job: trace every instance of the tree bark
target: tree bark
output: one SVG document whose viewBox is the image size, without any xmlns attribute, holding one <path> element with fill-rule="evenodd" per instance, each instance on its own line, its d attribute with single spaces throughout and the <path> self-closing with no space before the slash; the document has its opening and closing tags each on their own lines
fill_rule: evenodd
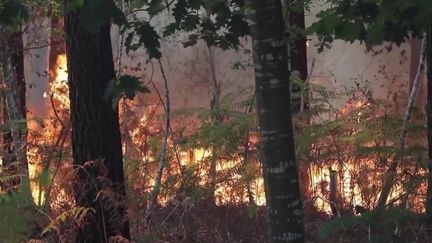
<svg viewBox="0 0 432 243">
<path fill-rule="evenodd" d="M 208 53 L 209 57 L 210 71 L 210 86 L 211 96 L 210 107 L 212 115 L 211 116 L 211 121 L 213 126 L 218 126 L 223 122 L 223 118 L 220 113 L 220 109 L 221 87 L 221 83 L 216 77 L 216 64 L 214 55 L 214 49 L 209 45 L 207 45 Z M 211 154 L 209 172 L 210 196 L 211 202 L 216 203 L 215 195 L 217 184 L 217 164 L 220 156 L 219 154 L 219 150 L 218 146 L 214 145 L 215 146 L 211 146 Z"/>
<path fill-rule="evenodd" d="M 125 197 L 125 187 L 118 110 L 112 107 L 111 100 L 104 99 L 104 93 L 109 82 L 115 78 L 115 74 L 110 36 L 110 24 L 103 25 L 94 33 L 90 33 L 82 27 L 79 10 L 65 12 L 66 47 L 68 66 L 68 79 L 70 94 L 72 134 L 73 164 L 78 168 L 78 174 L 75 186 L 75 198 L 77 206 L 95 209 L 95 213 L 89 216 L 85 224 L 80 230 L 77 241 L 91 243 L 108 242 L 110 237 L 120 235 L 129 239 L 129 223 L 124 219 L 125 209 L 123 201 Z M 70 1 L 66 0 L 65 7 Z"/>
<path fill-rule="evenodd" d="M 338 215 L 338 191 L 338 183 L 337 176 L 338 178 L 337 171 L 335 171 L 330 169 L 330 187 L 329 198 L 331 210 L 333 215 L 336 216 Z"/>
<path fill-rule="evenodd" d="M 427 122 L 428 130 L 427 134 L 428 142 L 428 161 L 429 159 L 428 166 L 428 185 L 426 199 L 426 210 L 429 224 L 432 224 L 432 26 L 429 26 L 427 33 L 426 51 L 427 79 L 427 111 L 426 109 L 427 117 Z"/>
<path fill-rule="evenodd" d="M 297 0 L 295 3 L 299 5 L 297 9 L 292 10 L 289 14 L 289 18 L 290 24 L 294 25 L 295 28 L 297 28 L 298 32 L 303 32 L 296 36 L 293 37 L 293 45 L 290 49 L 290 58 L 291 70 L 295 70 L 299 72 L 301 80 L 306 80 L 308 76 L 307 57 L 307 41 L 305 33 L 305 21 L 304 4 L 304 0 Z"/>
<path fill-rule="evenodd" d="M 4 86 L 4 90 L 2 94 L 2 98 L 4 103 L 4 122 L 9 122 L 10 129 L 3 136 L 4 148 L 7 156 L 3 156 L 3 166 L 9 166 L 13 162 L 18 161 L 18 168 L 7 168 L 9 175 L 16 175 L 21 174 L 28 175 L 28 170 L 26 152 L 26 131 L 25 120 L 26 116 L 25 97 L 25 87 L 23 53 L 23 47 L 22 32 L 19 30 L 15 32 L 1 31 L 2 37 L 1 45 L 3 57 L 1 57 L 2 77 L 2 83 Z M 8 186 L 14 189 L 20 182 L 19 178 L 10 181 Z"/>
<path fill-rule="evenodd" d="M 280 0 L 250 0 L 252 15 L 251 29 L 252 29 L 257 97 L 257 101 L 261 140 L 261 155 L 263 166 L 266 192 L 269 235 L 271 242 L 304 242 L 303 210 L 300 195 L 298 175 L 298 167 L 295 156 L 295 150 L 293 138 L 292 120 L 290 94 L 290 72 L 288 71 L 287 42 L 284 34 L 285 30 Z"/>
<path fill-rule="evenodd" d="M 11 33 L 8 39 L 8 44 L 11 52 L 10 57 L 11 63 L 14 71 L 16 86 L 14 87 L 16 90 L 18 108 L 21 115 L 24 120 L 26 117 L 26 101 L 25 97 L 26 93 L 26 88 L 24 74 L 24 64 L 23 47 L 22 32 L 18 30 L 17 32 Z"/>
</svg>

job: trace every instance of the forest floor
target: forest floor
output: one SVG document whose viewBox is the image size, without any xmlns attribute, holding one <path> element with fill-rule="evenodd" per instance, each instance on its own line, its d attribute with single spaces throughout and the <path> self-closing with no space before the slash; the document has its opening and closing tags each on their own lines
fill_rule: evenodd
<svg viewBox="0 0 432 243">
<path fill-rule="evenodd" d="M 131 224 L 131 229 L 133 236 L 134 242 L 147 242 L 174 243 L 178 242 L 193 243 L 240 243 L 267 242 L 267 232 L 265 207 L 253 205 L 226 205 L 218 206 L 205 200 L 193 205 L 172 204 L 164 207 L 156 209 L 147 223 L 139 222 L 144 217 L 135 217 Z M 359 217 L 354 217 L 358 222 L 348 220 L 343 222 L 346 227 L 340 224 L 335 226 L 340 228 L 337 232 L 324 239 L 320 238 L 320 234 L 324 226 L 332 219 L 337 219 L 344 216 L 331 216 L 317 210 L 313 207 L 306 207 L 305 212 L 305 222 L 306 242 L 310 243 L 321 242 L 326 243 L 387 242 L 414 242 L 421 243 L 432 242 L 432 231 L 424 224 L 420 218 L 410 222 L 396 222 L 396 228 L 367 226 Z M 379 224 L 384 224 L 387 219 L 372 219 Z"/>
</svg>

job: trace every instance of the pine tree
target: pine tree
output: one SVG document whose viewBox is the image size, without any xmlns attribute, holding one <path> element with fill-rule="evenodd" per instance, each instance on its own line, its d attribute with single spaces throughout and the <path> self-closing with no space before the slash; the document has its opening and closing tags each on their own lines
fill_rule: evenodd
<svg viewBox="0 0 432 243">
<path fill-rule="evenodd" d="M 129 239 L 129 227 L 127 221 L 123 220 L 124 214 L 124 208 L 122 202 L 125 196 L 124 176 L 118 110 L 112 106 L 112 101 L 103 96 L 107 86 L 115 77 L 113 58 L 110 35 L 110 26 L 109 21 L 91 29 L 84 27 L 92 23 L 84 23 L 82 12 L 86 9 L 87 0 L 83 7 L 72 11 L 65 11 L 65 18 L 66 45 L 68 66 L 68 79 L 70 94 L 70 101 L 72 137 L 73 162 L 79 169 L 78 177 L 75 186 L 75 199 L 78 207 L 94 208 L 95 213 L 89 217 L 86 223 L 80 232 L 77 241 L 82 242 L 108 242 L 110 237 L 121 235 Z M 70 1 L 65 1 L 67 6 Z"/>
</svg>

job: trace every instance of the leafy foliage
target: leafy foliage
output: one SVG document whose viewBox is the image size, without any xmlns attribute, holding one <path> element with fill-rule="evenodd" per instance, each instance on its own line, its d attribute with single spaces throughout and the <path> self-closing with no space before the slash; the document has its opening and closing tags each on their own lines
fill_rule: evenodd
<svg viewBox="0 0 432 243">
<path fill-rule="evenodd" d="M 0 3 L 0 26 L 5 26 L 11 28 L 15 28 L 23 22 L 29 19 L 29 13 L 26 7 L 22 1 L 18 0 L 1 0 Z"/>
<path fill-rule="evenodd" d="M 167 26 L 164 31 L 164 36 L 168 36 L 180 30 L 190 32 L 189 40 L 183 44 L 188 47 L 196 44 L 199 39 L 203 40 L 210 46 L 217 46 L 224 50 L 235 48 L 239 45 L 239 38 L 249 34 L 249 28 L 244 13 L 244 1 L 234 0 L 227 1 L 223 0 L 210 1 L 200 0 L 178 0 L 173 9 L 173 14 L 175 21 Z"/>
<path fill-rule="evenodd" d="M 150 23 L 151 19 L 165 9 L 171 13 L 174 21 L 163 28 L 163 36 L 169 36 L 179 31 L 183 31 L 188 33 L 188 39 L 184 44 L 185 47 L 195 45 L 198 40 L 204 40 L 208 46 L 216 46 L 225 50 L 235 48 L 240 44 L 239 38 L 249 34 L 249 28 L 244 15 L 244 1 L 235 0 L 225 1 L 219 0 L 215 1 L 201 0 L 180 0 L 167 3 L 160 0 L 151 0 L 147 1 L 137 1 L 136 5 L 140 4 L 144 5 L 143 9 L 148 13 L 150 19 L 146 20 L 133 20 L 126 24 L 123 31 L 129 31 L 126 41 L 127 50 L 135 50 L 142 46 L 146 48 L 150 58 L 161 58 L 161 53 L 159 52 L 160 44 L 160 38 L 154 28 Z"/>
<path fill-rule="evenodd" d="M 0 236 L 4 242 L 19 242 L 23 240 L 27 239 L 30 233 L 31 225 L 29 224 L 31 220 L 35 218 L 32 200 L 29 189 L 27 185 L 30 182 L 24 177 L 22 177 L 22 181 L 19 187 L 13 193 L 9 194 L 0 194 Z M 1 180 L 6 180 L 15 179 L 10 176 L 1 177 Z"/>
<path fill-rule="evenodd" d="M 340 181 L 349 181 L 348 185 L 341 184 L 338 190 L 351 195 L 338 199 L 339 210 L 352 212 L 353 206 L 358 205 L 370 209 L 375 207 L 383 172 L 398 153 L 398 144 L 403 120 L 401 115 L 392 110 L 392 106 L 388 101 L 375 98 L 373 93 L 368 84 L 357 83 L 357 86 L 343 91 L 333 91 L 317 85 L 309 85 L 308 90 L 312 92 L 312 97 L 310 101 L 310 109 L 297 117 L 294 123 L 297 155 L 303 167 L 316 168 L 326 173 L 327 169 L 336 170 Z M 424 123 L 425 116 L 419 111 L 415 111 L 415 115 L 408 129 L 408 140 L 401 161 L 403 161 L 398 170 L 398 181 L 396 187 L 400 188 L 400 196 L 393 199 L 389 205 L 396 205 L 411 200 L 412 210 L 417 211 L 423 207 L 420 197 L 409 197 L 409 195 L 416 195 L 425 188 L 419 186 L 424 182 L 423 174 L 426 167 L 426 149 L 424 145 L 426 130 Z M 315 185 L 311 197 L 320 196 L 330 201 L 326 180 L 314 174 Z M 342 96 L 350 97 L 343 107 L 334 106 L 336 99 Z M 355 193 L 357 200 L 352 200 Z"/>
<path fill-rule="evenodd" d="M 214 109 L 197 111 L 187 115 L 193 117 L 197 116 L 199 120 L 199 126 L 187 135 L 180 129 L 180 137 L 179 147 L 183 150 L 190 150 L 203 149 L 205 154 L 207 150 L 207 155 L 200 158 L 196 158 L 197 164 L 191 164 L 192 175 L 198 176 L 199 183 L 199 174 L 202 170 L 210 172 L 211 165 L 215 160 L 221 169 L 217 172 L 216 179 L 219 185 L 226 184 L 226 188 L 232 188 L 234 194 L 232 200 L 238 200 L 242 201 L 241 191 L 253 185 L 259 174 L 256 151 L 258 146 L 249 140 L 257 135 L 257 127 L 254 114 L 246 112 L 253 103 L 247 89 L 236 94 L 231 93 L 223 97 Z M 215 122 L 215 117 L 218 117 L 218 122 Z M 233 181 L 232 178 L 238 178 Z"/>
<path fill-rule="evenodd" d="M 403 230 L 410 224 L 418 220 L 418 215 L 406 209 L 395 207 L 388 209 L 376 209 L 370 212 L 366 212 L 359 216 L 344 216 L 332 220 L 325 225 L 320 231 L 319 236 L 321 239 L 325 239 L 337 233 L 345 231 L 353 231 L 361 226 L 367 229 L 372 229 L 372 236 L 370 236 L 369 241 L 376 242 L 387 240 L 391 240 L 400 235 L 402 230 Z M 392 232 L 392 234 L 384 234 L 381 232 Z"/>
<path fill-rule="evenodd" d="M 153 26 L 151 26 L 149 22 L 145 21 L 140 22 L 130 22 L 127 26 L 123 31 L 132 30 L 132 32 L 129 32 L 125 40 L 126 50 L 128 52 L 132 50 L 135 51 L 141 47 L 145 47 L 150 58 L 154 58 L 159 59 L 162 55 L 159 49 L 160 47 L 160 38 L 155 30 Z"/>
<path fill-rule="evenodd" d="M 257 136 L 255 117 L 253 113 L 246 112 L 252 105 L 250 90 L 245 90 L 236 94 L 232 93 L 222 97 L 218 106 L 214 109 L 196 109 L 178 110 L 173 113 L 171 118 L 176 127 L 172 130 L 171 142 L 166 155 L 167 166 L 163 178 L 160 198 L 170 198 L 174 195 L 182 200 L 189 196 L 193 203 L 207 198 L 214 193 L 209 186 L 208 176 L 202 176 L 209 174 L 209 167 L 216 160 L 219 169 L 216 176 L 217 182 L 217 188 L 224 188 L 230 191 L 231 195 L 223 200 L 216 195 L 216 199 L 224 203 L 228 201 L 242 203 L 247 200 L 246 191 L 248 186 L 254 188 L 259 172 L 259 166 L 257 162 L 256 148 L 257 144 L 248 138 Z M 139 133 L 131 131 L 128 136 L 140 136 L 134 138 L 142 142 L 129 145 L 129 159 L 133 160 L 126 163 L 128 173 L 134 191 L 147 191 L 156 170 L 155 165 L 160 152 L 161 140 L 162 135 L 159 129 L 158 122 L 159 116 L 152 118 L 150 117 L 148 123 L 138 129 Z M 216 124 L 212 118 L 216 115 L 222 119 Z M 134 125 L 133 117 L 129 114 L 128 122 Z M 145 162 L 133 161 L 138 159 L 145 157 Z M 146 176 L 137 176 L 136 173 L 142 173 Z M 131 151 L 139 151 L 138 156 Z"/>
<path fill-rule="evenodd" d="M 120 98 L 124 96 L 129 99 L 134 99 L 137 92 L 148 93 L 151 91 L 147 87 L 143 86 L 140 80 L 136 77 L 128 75 L 123 75 L 117 79 L 113 79 L 109 84 L 105 92 L 104 98 L 108 101 L 112 97 L 112 103 L 113 107 L 117 107 Z"/>
<path fill-rule="evenodd" d="M 320 19 L 309 28 L 309 33 L 316 33 L 320 42 L 320 51 L 325 46 L 329 46 L 334 39 L 339 39 L 351 42 L 358 40 L 365 42 L 369 46 L 379 44 L 385 41 L 393 42 L 399 45 L 410 37 L 420 37 L 427 28 L 432 19 L 432 7 L 429 1 L 425 0 L 410 0 L 412 1 L 398 0 L 389 1 L 383 0 L 334 0 L 330 1 L 331 7 L 321 12 L 316 16 Z"/>
<path fill-rule="evenodd" d="M 58 227 L 62 224 L 66 222 L 68 220 L 73 220 L 77 222 L 81 222 L 88 214 L 96 212 L 95 211 L 95 210 L 91 208 L 77 207 L 74 208 L 66 211 L 62 213 L 56 218 L 49 223 L 42 231 L 42 234 L 45 234 L 51 231 L 58 231 Z"/>
</svg>

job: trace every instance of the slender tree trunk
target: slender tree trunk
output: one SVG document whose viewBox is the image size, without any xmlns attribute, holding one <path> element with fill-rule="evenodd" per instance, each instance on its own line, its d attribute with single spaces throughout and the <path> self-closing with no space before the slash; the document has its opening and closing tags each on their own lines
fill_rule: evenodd
<svg viewBox="0 0 432 243">
<path fill-rule="evenodd" d="M 252 30 L 254 55 L 258 111 L 261 140 L 262 159 L 266 192 L 269 233 L 271 242 L 304 242 L 303 210 L 300 195 L 298 175 L 298 166 L 296 161 L 293 137 L 290 92 L 290 87 L 287 52 L 287 43 L 284 34 L 284 24 L 280 0 L 250 0 L 253 17 L 251 26 Z"/>
<path fill-rule="evenodd" d="M 408 102 L 407 108 L 403 122 L 399 139 L 399 146 L 395 156 L 390 166 L 385 175 L 380 196 L 378 200 L 377 207 L 385 207 L 389 195 L 394 184 L 394 182 L 397 172 L 397 168 L 403 155 L 405 148 L 405 144 L 407 136 L 407 127 L 411 119 L 414 109 L 415 102 L 419 91 L 421 87 L 424 75 L 425 64 L 425 60 L 427 36 L 425 36 L 423 40 L 422 49 L 420 56 L 419 65 L 418 70 L 416 75 Z"/>
<path fill-rule="evenodd" d="M 330 189 L 329 198 L 331 210 L 333 215 L 336 216 L 338 215 L 338 191 L 338 172 L 333 170 L 330 170 Z"/>
<path fill-rule="evenodd" d="M 108 242 L 110 237 L 120 235 L 129 239 L 129 226 L 124 214 L 125 185 L 118 110 L 113 108 L 111 100 L 104 99 L 104 94 L 108 83 L 115 78 L 115 74 L 110 35 L 110 24 L 101 27 L 94 33 L 90 33 L 84 29 L 80 21 L 80 11 L 65 11 L 66 46 L 68 66 L 68 79 L 70 95 L 72 135 L 73 163 L 79 168 L 77 180 L 75 186 L 75 199 L 78 207 L 93 208 L 96 212 L 88 217 L 86 223 L 79 232 L 77 242 L 86 242 L 91 243 Z M 66 5 L 71 2 L 67 0 Z"/>
<path fill-rule="evenodd" d="M 221 92 L 221 82 L 218 81 L 216 77 L 216 65 L 214 57 L 214 50 L 211 46 L 207 45 L 208 52 L 209 58 L 210 70 L 211 78 L 210 83 L 211 96 L 210 107 L 212 115 L 211 116 L 213 126 L 217 126 L 223 122 L 223 120 L 220 114 L 219 108 Z M 219 157 L 219 150 L 217 146 L 212 146 L 211 149 L 210 170 L 209 168 L 210 195 L 211 201 L 215 203 L 215 193 L 217 185 L 217 165 Z"/>
<path fill-rule="evenodd" d="M 428 130 L 427 134 L 428 142 L 428 161 L 429 159 L 428 168 L 428 183 L 426 203 L 426 211 L 428 216 L 428 220 L 429 224 L 432 224 L 432 26 L 429 26 L 427 34 L 426 51 L 427 75 L 427 111 L 426 109 L 427 117 L 427 122 Z"/>
<path fill-rule="evenodd" d="M 297 29 L 298 35 L 293 37 L 294 41 L 292 48 L 290 48 L 290 60 L 291 70 L 300 72 L 300 77 L 302 80 L 306 80 L 308 76 L 307 57 L 307 41 L 305 33 L 305 21 L 304 4 L 304 0 L 297 0 L 295 4 L 299 5 L 289 13 L 289 23 Z"/>
<path fill-rule="evenodd" d="M 291 7 L 292 8 L 288 7 L 288 22 L 290 23 L 292 30 L 295 34 L 294 36 L 289 36 L 292 44 L 289 50 L 290 56 L 289 60 L 290 66 L 290 70 L 298 72 L 299 77 L 304 83 L 308 77 L 307 56 L 307 41 L 305 33 L 305 23 L 304 4 L 304 0 L 285 0 L 287 5 L 291 2 Z M 293 112 L 300 112 L 308 108 L 309 104 L 308 105 L 309 100 L 303 87 L 299 87 L 299 85 L 292 85 L 292 92 L 298 94 L 297 98 L 293 98 L 292 106 Z"/>
<path fill-rule="evenodd" d="M 145 215 L 145 222 L 148 222 L 151 211 L 156 203 L 160 190 L 162 184 L 162 180 L 163 172 L 167 165 L 168 140 L 170 132 L 170 124 L 171 106 L 170 99 L 168 81 L 161 61 L 159 58 L 159 64 L 162 76 L 163 76 L 165 93 L 164 94 L 165 102 L 161 97 L 161 102 L 164 108 L 164 125 L 163 129 L 164 129 L 161 148 L 159 155 L 159 161 L 157 173 L 152 191 L 150 195 L 150 198 L 147 205 Z"/>
</svg>

